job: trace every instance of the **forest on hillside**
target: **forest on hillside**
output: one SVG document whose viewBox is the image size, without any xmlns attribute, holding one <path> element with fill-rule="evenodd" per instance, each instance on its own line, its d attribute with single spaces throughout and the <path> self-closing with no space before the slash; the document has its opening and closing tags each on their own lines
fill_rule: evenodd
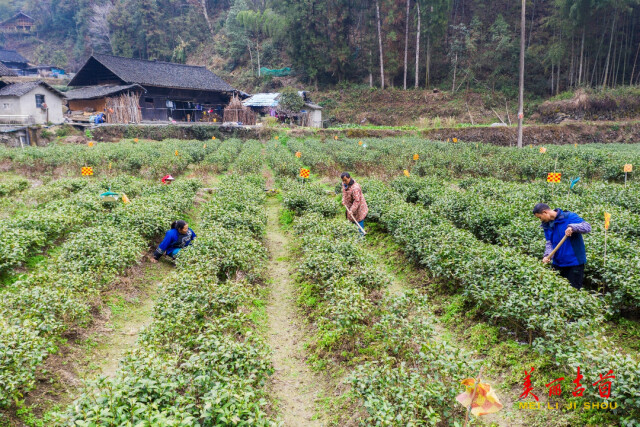
<svg viewBox="0 0 640 427">
<path fill-rule="evenodd" d="M 499 90 L 509 96 L 516 95 L 520 31 L 521 2 L 498 0 L 488 2 L 476 0 L 68 0 L 5 0 L 0 3 L 0 18 L 5 19 L 22 10 L 36 20 L 37 32 L 31 37 L 17 39 L 4 35 L 1 41 L 5 48 L 16 48 L 33 62 L 56 64 L 75 72 L 91 52 L 108 53 L 130 57 L 206 65 L 239 87 L 250 89 L 265 82 L 259 68 L 277 69 L 290 66 L 298 82 L 318 88 L 349 84 L 399 88 L 438 87 L 453 91 L 464 89 Z M 526 0 L 526 91 L 537 96 L 556 94 L 575 87 L 612 87 L 640 83 L 640 0 Z"/>
</svg>

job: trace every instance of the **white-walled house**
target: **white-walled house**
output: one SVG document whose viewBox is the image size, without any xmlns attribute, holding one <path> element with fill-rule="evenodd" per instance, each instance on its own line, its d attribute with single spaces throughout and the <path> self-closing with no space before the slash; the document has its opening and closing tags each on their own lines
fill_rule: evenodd
<svg viewBox="0 0 640 427">
<path fill-rule="evenodd" d="M 45 124 L 49 122 L 55 124 L 60 124 L 64 122 L 63 108 L 64 100 L 64 95 L 43 81 L 33 81 L 8 84 L 0 89 L 0 123 Z"/>
<path fill-rule="evenodd" d="M 243 105 L 249 107 L 262 116 L 266 116 L 268 114 L 273 116 L 278 114 L 278 108 L 280 100 L 280 93 L 257 93 L 242 101 Z M 297 91 L 304 101 L 304 105 L 299 114 L 287 114 L 287 117 L 295 117 L 298 123 L 303 126 L 321 128 L 323 127 L 322 116 L 322 107 L 309 101 L 306 91 Z"/>
</svg>

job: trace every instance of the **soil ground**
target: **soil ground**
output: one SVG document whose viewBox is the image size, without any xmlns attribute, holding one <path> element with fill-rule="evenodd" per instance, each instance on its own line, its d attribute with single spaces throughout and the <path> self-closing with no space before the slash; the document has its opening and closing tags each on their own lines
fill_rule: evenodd
<svg viewBox="0 0 640 427">
<path fill-rule="evenodd" d="M 275 373 L 272 379 L 272 390 L 280 404 L 281 415 L 285 426 L 289 427 L 322 425 L 320 420 L 316 419 L 315 403 L 319 395 L 321 382 L 308 366 L 305 359 L 303 327 L 296 316 L 294 283 L 290 272 L 289 253 L 289 238 L 284 233 L 279 223 L 280 204 L 276 198 L 269 198 L 267 204 L 267 214 L 268 218 L 266 242 L 271 258 L 268 271 L 271 292 L 267 307 L 267 312 L 269 321 L 268 340 L 273 352 L 272 360 L 275 368 Z"/>
<path fill-rule="evenodd" d="M 296 127 L 292 129 L 276 128 L 223 127 L 211 125 L 198 125 L 177 127 L 170 125 L 149 125 L 136 128 L 135 133 L 146 139 L 161 140 L 168 138 L 189 139 L 208 138 L 200 134 L 216 133 L 222 139 L 234 137 L 246 139 L 270 140 L 273 136 L 285 134 L 299 138 L 308 138 L 329 139 L 335 136 L 343 138 L 359 138 L 416 137 L 444 141 L 455 138 L 463 142 L 477 142 L 503 146 L 515 146 L 517 142 L 517 126 L 501 127 L 475 126 L 427 128 L 416 127 L 407 129 L 399 128 L 382 128 L 360 127 L 336 129 L 316 129 Z M 636 143 L 640 141 L 640 121 L 614 122 L 584 122 L 572 121 L 556 125 L 525 125 L 523 129 L 523 142 L 525 146 L 600 143 Z M 99 127 L 93 131 L 96 140 L 105 141 L 120 141 L 126 132 L 134 132 L 132 125 L 115 125 L 107 127 Z M 201 132 L 197 129 L 207 127 Z"/>
<path fill-rule="evenodd" d="M 28 394 L 20 407 L 6 412 L 12 426 L 25 426 L 34 425 L 37 418 L 43 419 L 46 426 L 46 413 L 51 410 L 61 409 L 75 399 L 80 391 L 83 382 L 101 375 L 109 377 L 115 375 L 120 361 L 135 344 L 137 337 L 144 327 L 150 323 L 158 285 L 173 266 L 166 262 L 152 263 L 145 260 L 142 264 L 131 268 L 102 295 L 103 304 L 96 309 L 97 311 L 89 328 L 76 330 L 69 334 L 61 344 L 58 352 L 48 357 L 44 365 L 38 372 L 38 382 L 35 389 Z"/>
</svg>

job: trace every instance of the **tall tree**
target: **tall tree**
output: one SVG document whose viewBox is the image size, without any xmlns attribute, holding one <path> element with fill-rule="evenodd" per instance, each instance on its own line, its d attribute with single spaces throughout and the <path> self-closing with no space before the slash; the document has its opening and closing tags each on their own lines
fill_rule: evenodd
<svg viewBox="0 0 640 427">
<path fill-rule="evenodd" d="M 248 38 L 253 40 L 255 44 L 255 49 L 257 58 L 258 76 L 261 76 L 260 50 L 263 40 L 268 37 L 275 38 L 280 36 L 283 32 L 285 28 L 285 20 L 271 9 L 266 9 L 264 12 L 249 10 L 239 12 L 236 19 L 240 23 L 247 33 Z"/>
<path fill-rule="evenodd" d="M 408 53 L 409 37 L 410 5 L 410 0 L 407 0 L 406 5 L 406 14 L 405 37 L 404 60 L 404 70 L 403 89 L 406 90 L 407 88 L 407 84 L 408 62 Z"/>
<path fill-rule="evenodd" d="M 381 88 L 384 89 L 385 87 L 384 63 L 383 47 L 382 42 L 381 26 L 380 13 L 379 0 L 376 0 L 376 13 L 377 27 L 379 50 L 379 60 L 380 66 L 381 84 Z"/>
<path fill-rule="evenodd" d="M 453 3 L 452 0 L 430 0 L 422 9 L 423 17 L 422 21 L 424 24 L 424 31 L 426 38 L 425 73 L 425 84 L 427 88 L 431 85 L 431 64 L 433 49 L 437 41 L 444 39 L 444 35 L 447 29 Z"/>
<path fill-rule="evenodd" d="M 607 82 L 609 67 L 610 62 L 611 50 L 615 36 L 614 30 L 617 17 L 617 13 L 613 16 L 610 35 L 610 41 L 608 50 L 605 63 L 605 67 L 604 69 L 602 87 L 605 88 L 607 87 Z"/>
<path fill-rule="evenodd" d="M 518 117 L 518 123 L 517 148 L 523 148 L 523 120 L 524 116 L 523 112 L 524 90 L 525 55 L 525 25 L 526 19 L 525 12 L 526 0 L 521 0 L 521 19 L 520 23 L 521 27 L 520 36 L 520 54 L 519 77 L 519 94 Z"/>
<path fill-rule="evenodd" d="M 115 6 L 109 0 L 102 3 L 94 3 L 91 8 L 92 14 L 89 23 L 88 31 L 93 49 L 98 52 L 112 54 L 111 29 L 107 18 Z"/>
<path fill-rule="evenodd" d="M 215 33 L 211 19 L 208 12 L 207 5 L 207 0 L 188 0 L 189 2 L 200 10 L 209 30 L 212 37 L 214 37 Z"/>
<path fill-rule="evenodd" d="M 246 0 L 235 0 L 229 10 L 225 21 L 224 30 L 229 49 L 228 50 L 230 59 L 232 60 L 232 67 L 243 57 L 245 51 L 248 50 L 249 56 L 249 62 L 252 69 L 254 68 L 253 54 L 251 46 L 251 42 L 248 38 L 246 32 L 241 23 L 237 19 L 238 13 L 249 9 Z"/>
<path fill-rule="evenodd" d="M 421 19 L 420 4 L 420 0 L 416 0 L 417 14 L 417 24 L 416 39 L 415 62 L 415 86 L 416 90 L 419 86 L 419 56 L 420 48 L 421 26 Z"/>
</svg>

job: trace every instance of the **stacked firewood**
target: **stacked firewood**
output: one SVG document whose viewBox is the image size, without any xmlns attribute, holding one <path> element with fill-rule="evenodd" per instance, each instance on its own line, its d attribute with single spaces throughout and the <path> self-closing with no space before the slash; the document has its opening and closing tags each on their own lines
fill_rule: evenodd
<svg viewBox="0 0 640 427">
<path fill-rule="evenodd" d="M 141 112 L 139 105 L 138 97 L 135 95 L 127 93 L 116 97 L 111 97 L 107 98 L 105 116 L 105 121 L 108 123 L 139 123 L 142 121 Z"/>
<path fill-rule="evenodd" d="M 234 96 L 231 100 L 229 104 L 224 110 L 224 122 L 238 122 L 244 125 L 256 125 L 256 115 L 249 107 L 245 107 L 242 103 L 238 97 Z"/>
</svg>

